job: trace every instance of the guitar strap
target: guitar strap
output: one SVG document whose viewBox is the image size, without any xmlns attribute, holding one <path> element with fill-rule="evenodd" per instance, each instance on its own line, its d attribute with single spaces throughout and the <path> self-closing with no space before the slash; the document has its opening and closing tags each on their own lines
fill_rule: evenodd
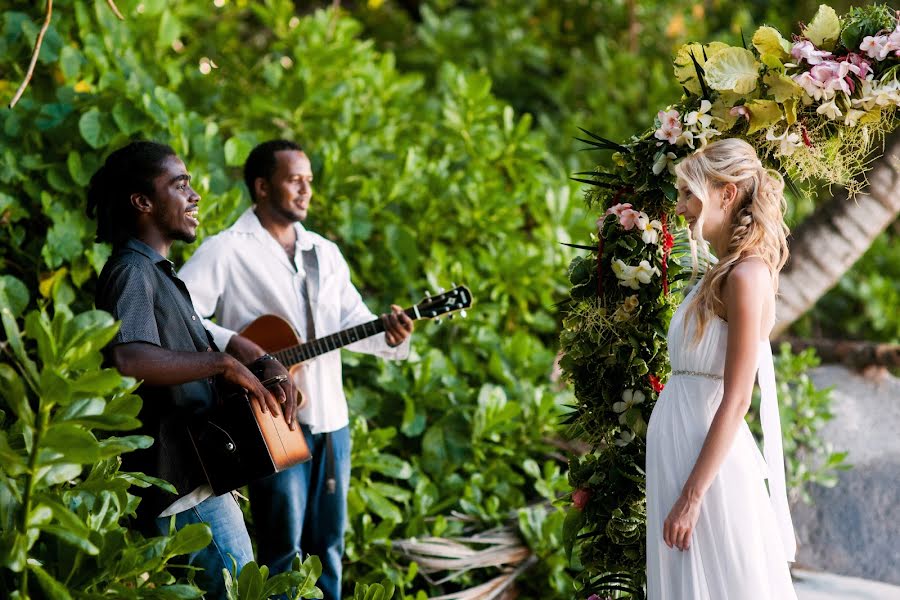
<svg viewBox="0 0 900 600">
<path fill-rule="evenodd" d="M 306 331 L 303 333 L 307 342 L 316 338 L 313 304 L 318 302 L 319 273 L 319 267 L 317 253 L 314 245 L 308 250 L 302 250 L 302 258 L 303 268 L 306 274 L 304 288 L 306 304 Z"/>
<path fill-rule="evenodd" d="M 318 301 L 319 269 L 318 258 L 314 244 L 311 249 L 302 251 L 302 260 L 305 273 L 306 314 L 307 330 L 304 335 L 307 342 L 316 338 L 313 303 Z M 324 437 L 326 454 L 325 459 L 326 490 L 329 495 L 336 492 L 336 474 L 333 442 L 331 432 L 325 432 Z"/>
</svg>

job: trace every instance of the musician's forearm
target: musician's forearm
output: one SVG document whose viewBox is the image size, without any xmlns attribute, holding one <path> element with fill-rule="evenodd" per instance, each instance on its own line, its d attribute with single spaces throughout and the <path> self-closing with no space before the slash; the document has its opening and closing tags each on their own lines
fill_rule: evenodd
<svg viewBox="0 0 900 600">
<path fill-rule="evenodd" d="M 160 386 L 177 385 L 222 374 L 234 359 L 226 354 L 217 352 L 181 352 L 169 350 L 146 343 L 128 343 L 114 346 L 111 351 L 112 362 L 122 374 L 142 380 L 147 384 Z"/>
<path fill-rule="evenodd" d="M 245 364 L 249 364 L 266 353 L 264 349 L 252 341 L 238 334 L 236 334 L 230 338 L 225 351 Z"/>
</svg>

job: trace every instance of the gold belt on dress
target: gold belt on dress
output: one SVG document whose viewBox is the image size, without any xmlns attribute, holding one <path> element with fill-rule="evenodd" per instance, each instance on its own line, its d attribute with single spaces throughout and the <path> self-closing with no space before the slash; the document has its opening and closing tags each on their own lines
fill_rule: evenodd
<svg viewBox="0 0 900 600">
<path fill-rule="evenodd" d="M 707 378 L 713 380 L 720 381 L 724 380 L 722 375 L 694 371 L 684 370 L 676 370 L 671 373 L 672 376 L 694 376 Z"/>
</svg>

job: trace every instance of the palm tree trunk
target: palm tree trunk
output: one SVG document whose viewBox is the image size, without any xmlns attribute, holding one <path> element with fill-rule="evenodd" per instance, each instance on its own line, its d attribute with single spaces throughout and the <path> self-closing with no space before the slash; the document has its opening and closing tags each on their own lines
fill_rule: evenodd
<svg viewBox="0 0 900 600">
<path fill-rule="evenodd" d="M 893 133 L 886 141 L 886 151 L 868 174 L 869 187 L 852 199 L 843 191 L 829 200 L 798 226 L 789 240 L 791 256 L 781 276 L 777 309 L 778 321 L 772 333 L 772 339 L 779 336 L 818 301 L 866 251 L 880 234 L 894 222 L 900 212 L 900 133 Z"/>
</svg>

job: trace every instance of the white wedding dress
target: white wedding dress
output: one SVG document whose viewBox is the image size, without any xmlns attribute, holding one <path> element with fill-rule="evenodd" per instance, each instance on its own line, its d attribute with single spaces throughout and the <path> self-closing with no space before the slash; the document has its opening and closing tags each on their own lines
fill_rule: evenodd
<svg viewBox="0 0 900 600">
<path fill-rule="evenodd" d="M 745 422 L 740 426 L 731 449 L 703 500 L 688 551 L 668 547 L 663 540 L 663 525 L 695 463 L 723 395 L 723 381 L 728 325 L 718 317 L 710 320 L 701 339 L 693 345 L 694 319 L 685 317 L 693 290 L 674 314 L 667 335 L 673 373 L 658 400 L 648 424 L 646 462 L 647 498 L 647 567 L 649 600 L 796 600 L 787 562 L 794 560 L 796 545 L 786 498 L 782 446 L 771 351 L 768 341 L 760 341 L 758 379 L 762 393 L 761 418 L 764 436 L 765 460 Z"/>
</svg>

